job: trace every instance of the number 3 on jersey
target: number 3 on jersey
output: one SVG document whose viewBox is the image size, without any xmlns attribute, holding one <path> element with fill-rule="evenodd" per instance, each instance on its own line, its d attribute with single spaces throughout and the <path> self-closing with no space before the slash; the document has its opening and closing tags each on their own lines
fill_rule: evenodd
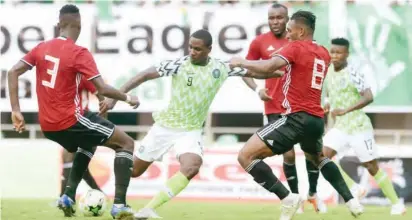
<svg viewBox="0 0 412 220">
<path fill-rule="evenodd" d="M 321 90 L 322 88 L 324 78 L 326 69 L 326 65 L 324 60 L 322 60 L 315 58 L 314 63 L 313 69 L 312 82 L 311 87 L 318 90 Z"/>
<path fill-rule="evenodd" d="M 45 54 L 45 59 L 53 64 L 53 68 L 51 69 L 47 69 L 47 74 L 51 75 L 51 77 L 50 81 L 42 80 L 42 85 L 47 87 L 55 89 L 54 88 L 58 71 L 59 65 L 59 63 L 60 59 L 52 56 L 46 55 Z"/>
</svg>

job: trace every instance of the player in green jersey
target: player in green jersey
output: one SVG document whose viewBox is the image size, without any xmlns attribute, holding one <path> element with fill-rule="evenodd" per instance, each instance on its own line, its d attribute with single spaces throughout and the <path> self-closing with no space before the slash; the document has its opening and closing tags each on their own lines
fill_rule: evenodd
<svg viewBox="0 0 412 220">
<path fill-rule="evenodd" d="M 335 122 L 333 128 L 327 132 L 324 138 L 324 155 L 332 159 L 337 154 L 341 157 L 348 148 L 352 148 L 362 164 L 375 179 L 386 197 L 391 201 L 392 205 L 391 214 L 396 215 L 402 214 L 406 211 L 404 204 L 400 202 L 391 181 L 385 172 L 379 168 L 377 160 L 378 156 L 377 147 L 375 143 L 372 124 L 369 118 L 362 109 L 364 107 L 373 102 L 373 95 L 366 77 L 361 73 L 352 65 L 348 63 L 347 59 L 349 55 L 349 40 L 342 38 L 336 38 L 331 41 L 332 45 L 330 51 L 333 67 L 331 65 L 325 80 L 325 89 L 328 102 L 323 109 L 329 111 Z M 353 195 L 364 196 L 366 192 L 357 184 L 340 168 L 340 170 L 346 182 L 351 189 Z"/>
<path fill-rule="evenodd" d="M 199 171 L 202 164 L 203 147 L 202 142 L 202 128 L 207 116 L 209 108 L 217 92 L 229 76 L 240 76 L 255 77 L 241 67 L 230 68 L 228 63 L 209 57 L 212 43 L 212 38 L 209 32 L 205 30 L 198 30 L 192 34 L 189 43 L 189 49 L 190 55 L 174 60 L 169 60 L 162 62 L 157 66 L 151 67 L 137 75 L 124 85 L 120 90 L 127 92 L 148 80 L 169 76 L 172 78 L 171 100 L 166 108 L 153 114 L 155 123 L 143 140 L 140 147 L 136 148 L 133 172 L 132 177 L 137 177 L 143 174 L 154 161 L 160 161 L 164 155 L 173 147 L 180 164 L 180 170 L 168 180 L 163 191 L 159 192 L 147 205 L 136 214 L 137 219 L 155 218 L 159 217 L 154 210 L 168 201 L 182 191 Z M 115 101 L 109 101 L 108 108 L 113 108 Z"/>
</svg>

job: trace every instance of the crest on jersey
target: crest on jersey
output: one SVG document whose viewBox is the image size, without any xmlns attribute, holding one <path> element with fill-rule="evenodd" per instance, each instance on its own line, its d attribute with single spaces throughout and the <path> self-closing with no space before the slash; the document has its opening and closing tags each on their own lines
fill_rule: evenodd
<svg viewBox="0 0 412 220">
<path fill-rule="evenodd" d="M 347 87 L 348 83 L 348 82 L 345 77 L 342 77 L 340 80 L 339 84 L 341 85 L 339 85 L 341 89 L 343 89 Z"/>
<path fill-rule="evenodd" d="M 218 78 L 219 78 L 221 74 L 219 69 L 214 69 L 212 72 L 213 77 L 217 79 Z"/>
<path fill-rule="evenodd" d="M 142 145 L 141 145 L 138 150 L 140 152 L 138 153 L 143 153 L 145 149 L 146 148 Z"/>
</svg>

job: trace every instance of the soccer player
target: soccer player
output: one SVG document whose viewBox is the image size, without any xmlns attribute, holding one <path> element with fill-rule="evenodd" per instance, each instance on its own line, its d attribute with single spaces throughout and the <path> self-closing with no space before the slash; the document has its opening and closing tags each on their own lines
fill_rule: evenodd
<svg viewBox="0 0 412 220">
<path fill-rule="evenodd" d="M 78 38 L 81 28 L 81 21 L 79 9 L 73 5 L 65 5 L 60 9 L 58 26 L 60 33 L 59 37 L 39 44 L 12 67 L 8 74 L 8 78 L 13 124 L 17 132 L 22 132 L 25 128 L 24 118 L 20 110 L 18 95 L 18 77 L 33 67 L 36 66 L 36 86 L 39 108 L 39 122 L 45 137 L 58 143 L 70 152 L 77 152 L 74 159 L 72 168 L 64 195 L 60 199 L 59 203 L 66 217 L 74 215 L 76 189 L 93 155 L 95 146 L 102 145 L 115 150 L 116 154 L 114 161 L 115 183 L 116 188 L 113 208 L 111 214 L 116 217 L 120 212 L 131 212 L 131 208 L 126 205 L 126 194 L 132 171 L 134 143 L 133 139 L 124 132 L 120 130 L 112 123 L 95 114 L 88 112 L 84 112 L 80 105 L 78 87 L 82 76 L 92 82 L 101 95 L 126 102 L 135 107 L 139 104 L 137 97 L 131 96 L 119 91 L 104 83 L 91 53 L 85 48 L 76 45 L 75 42 Z"/>
<path fill-rule="evenodd" d="M 354 216 L 358 216 L 364 211 L 357 198 L 353 197 L 337 167 L 331 160 L 322 154 L 322 137 L 324 130 L 324 111 L 321 105 L 322 84 L 331 59 L 327 49 L 313 42 L 316 20 L 316 16 L 308 11 L 298 11 L 292 15 L 287 27 L 287 38 L 292 41 L 269 60 L 250 61 L 240 58 L 231 58 L 231 67 L 243 67 L 252 72 L 266 74 L 266 76 L 277 77 L 282 76 L 280 88 L 283 94 L 282 105 L 284 112 L 278 120 L 268 123 L 249 139 L 239 153 L 238 158 L 240 165 L 253 177 L 255 181 L 269 191 L 276 194 L 282 201 L 282 211 L 280 219 L 285 220 L 291 219 L 302 202 L 298 194 L 290 193 L 274 174 L 271 169 L 262 159 L 269 157 L 282 154 L 292 149 L 295 144 L 299 143 L 307 158 L 313 162 L 322 173 L 324 177 L 337 191 L 343 198 Z M 275 71 L 286 66 L 286 72 L 283 76 Z"/>
<path fill-rule="evenodd" d="M 203 161 L 202 128 L 207 116 L 208 110 L 216 94 L 226 79 L 231 76 L 253 76 L 242 68 L 229 68 L 229 64 L 208 56 L 212 48 L 212 36 L 207 30 L 198 30 L 192 34 L 189 40 L 189 55 L 178 59 L 165 61 L 156 66 L 150 67 L 134 77 L 121 87 L 120 91 L 127 92 L 146 81 L 162 77 L 171 77 L 172 83 L 171 99 L 167 107 L 153 114 L 155 123 L 143 140 L 140 147 L 136 148 L 133 173 L 132 177 L 137 177 L 144 173 L 154 161 L 159 161 L 173 146 L 180 165 L 180 170 L 166 182 L 166 186 L 142 209 L 134 216 L 138 219 L 154 218 L 159 217 L 154 210 L 178 195 L 188 184 L 190 180 L 198 173 Z M 111 101 L 106 105 L 110 108 L 114 107 L 115 101 Z"/>
<path fill-rule="evenodd" d="M 286 25 L 289 20 L 287 7 L 279 3 L 275 3 L 268 9 L 268 23 L 270 31 L 255 38 L 250 45 L 246 59 L 251 60 L 266 60 L 270 59 L 272 54 L 279 50 L 288 43 L 286 36 Z M 242 78 L 248 86 L 257 93 L 264 102 L 265 111 L 264 124 L 278 120 L 281 116 L 283 110 L 280 101 L 283 95 L 281 91 L 277 89 L 280 83 L 280 78 L 274 78 L 266 79 L 265 82 L 266 88 L 259 88 L 252 78 L 244 77 Z M 319 177 L 319 170 L 310 161 L 306 159 L 306 166 L 308 174 L 309 186 L 308 200 L 314 207 L 315 211 L 323 213 L 327 212 L 327 208 L 323 201 L 317 196 L 317 181 Z M 295 151 L 293 149 L 283 154 L 284 161 L 283 166 L 283 170 L 287 180 L 291 192 L 298 194 L 298 177 L 295 162 Z M 303 210 L 302 207 L 299 207 L 298 212 L 302 214 Z M 280 70 L 285 72 L 285 69 Z"/>
<path fill-rule="evenodd" d="M 92 82 L 88 81 L 85 77 L 82 77 L 80 84 L 78 89 L 80 93 L 79 97 L 80 99 L 80 104 L 84 111 L 89 111 L 88 107 L 89 99 L 89 93 L 96 95 L 100 101 L 104 101 L 104 97 L 98 94 L 96 89 Z M 63 167 L 61 179 L 61 185 L 60 196 L 63 196 L 66 186 L 70 171 L 73 165 L 74 154 L 67 151 L 67 150 L 63 149 L 62 153 Z M 88 184 L 90 188 L 102 191 L 101 190 L 95 180 L 88 169 L 86 169 L 82 177 L 84 181 Z M 91 151 L 95 152 L 95 148 Z"/>
<path fill-rule="evenodd" d="M 348 148 L 352 148 L 362 164 L 374 178 L 384 194 L 390 201 L 392 205 L 391 215 L 400 215 L 406 212 L 404 204 L 400 201 L 395 191 L 390 179 L 384 171 L 379 168 L 377 158 L 379 157 L 377 147 L 375 143 L 372 124 L 368 116 L 363 112 L 362 108 L 373 102 L 373 95 L 369 84 L 365 75 L 360 72 L 352 64 L 348 63 L 349 49 L 350 44 L 348 40 L 344 38 L 336 38 L 331 40 L 331 47 L 330 52 L 332 59 L 333 68 L 331 67 L 325 81 L 325 88 L 328 102 L 324 108 L 331 113 L 332 117 L 336 119 L 333 128 L 327 132 L 324 138 L 324 155 L 329 158 L 333 158 L 337 153 L 341 157 Z M 357 184 L 339 167 L 342 174 L 346 182 L 354 195 L 363 196 L 366 192 Z"/>
</svg>

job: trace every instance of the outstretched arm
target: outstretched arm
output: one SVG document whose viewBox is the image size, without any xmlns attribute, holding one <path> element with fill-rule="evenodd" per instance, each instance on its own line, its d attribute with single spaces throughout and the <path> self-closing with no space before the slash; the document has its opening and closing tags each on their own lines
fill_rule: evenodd
<svg viewBox="0 0 412 220">
<path fill-rule="evenodd" d="M 126 93 L 133 89 L 137 87 L 141 84 L 149 80 L 160 78 L 161 76 L 158 72 L 156 68 L 153 66 L 147 69 L 140 72 L 135 76 L 131 79 L 126 82 L 119 90 Z"/>
<path fill-rule="evenodd" d="M 235 67 L 240 67 L 244 68 L 248 70 L 248 73 L 244 76 L 246 77 L 250 77 L 254 78 L 263 79 L 279 77 L 283 76 L 284 71 L 276 71 L 285 66 L 288 64 L 287 61 L 280 57 L 276 56 L 268 60 L 261 60 L 253 61 L 235 57 L 230 60 L 230 65 L 232 68 Z"/>
</svg>

